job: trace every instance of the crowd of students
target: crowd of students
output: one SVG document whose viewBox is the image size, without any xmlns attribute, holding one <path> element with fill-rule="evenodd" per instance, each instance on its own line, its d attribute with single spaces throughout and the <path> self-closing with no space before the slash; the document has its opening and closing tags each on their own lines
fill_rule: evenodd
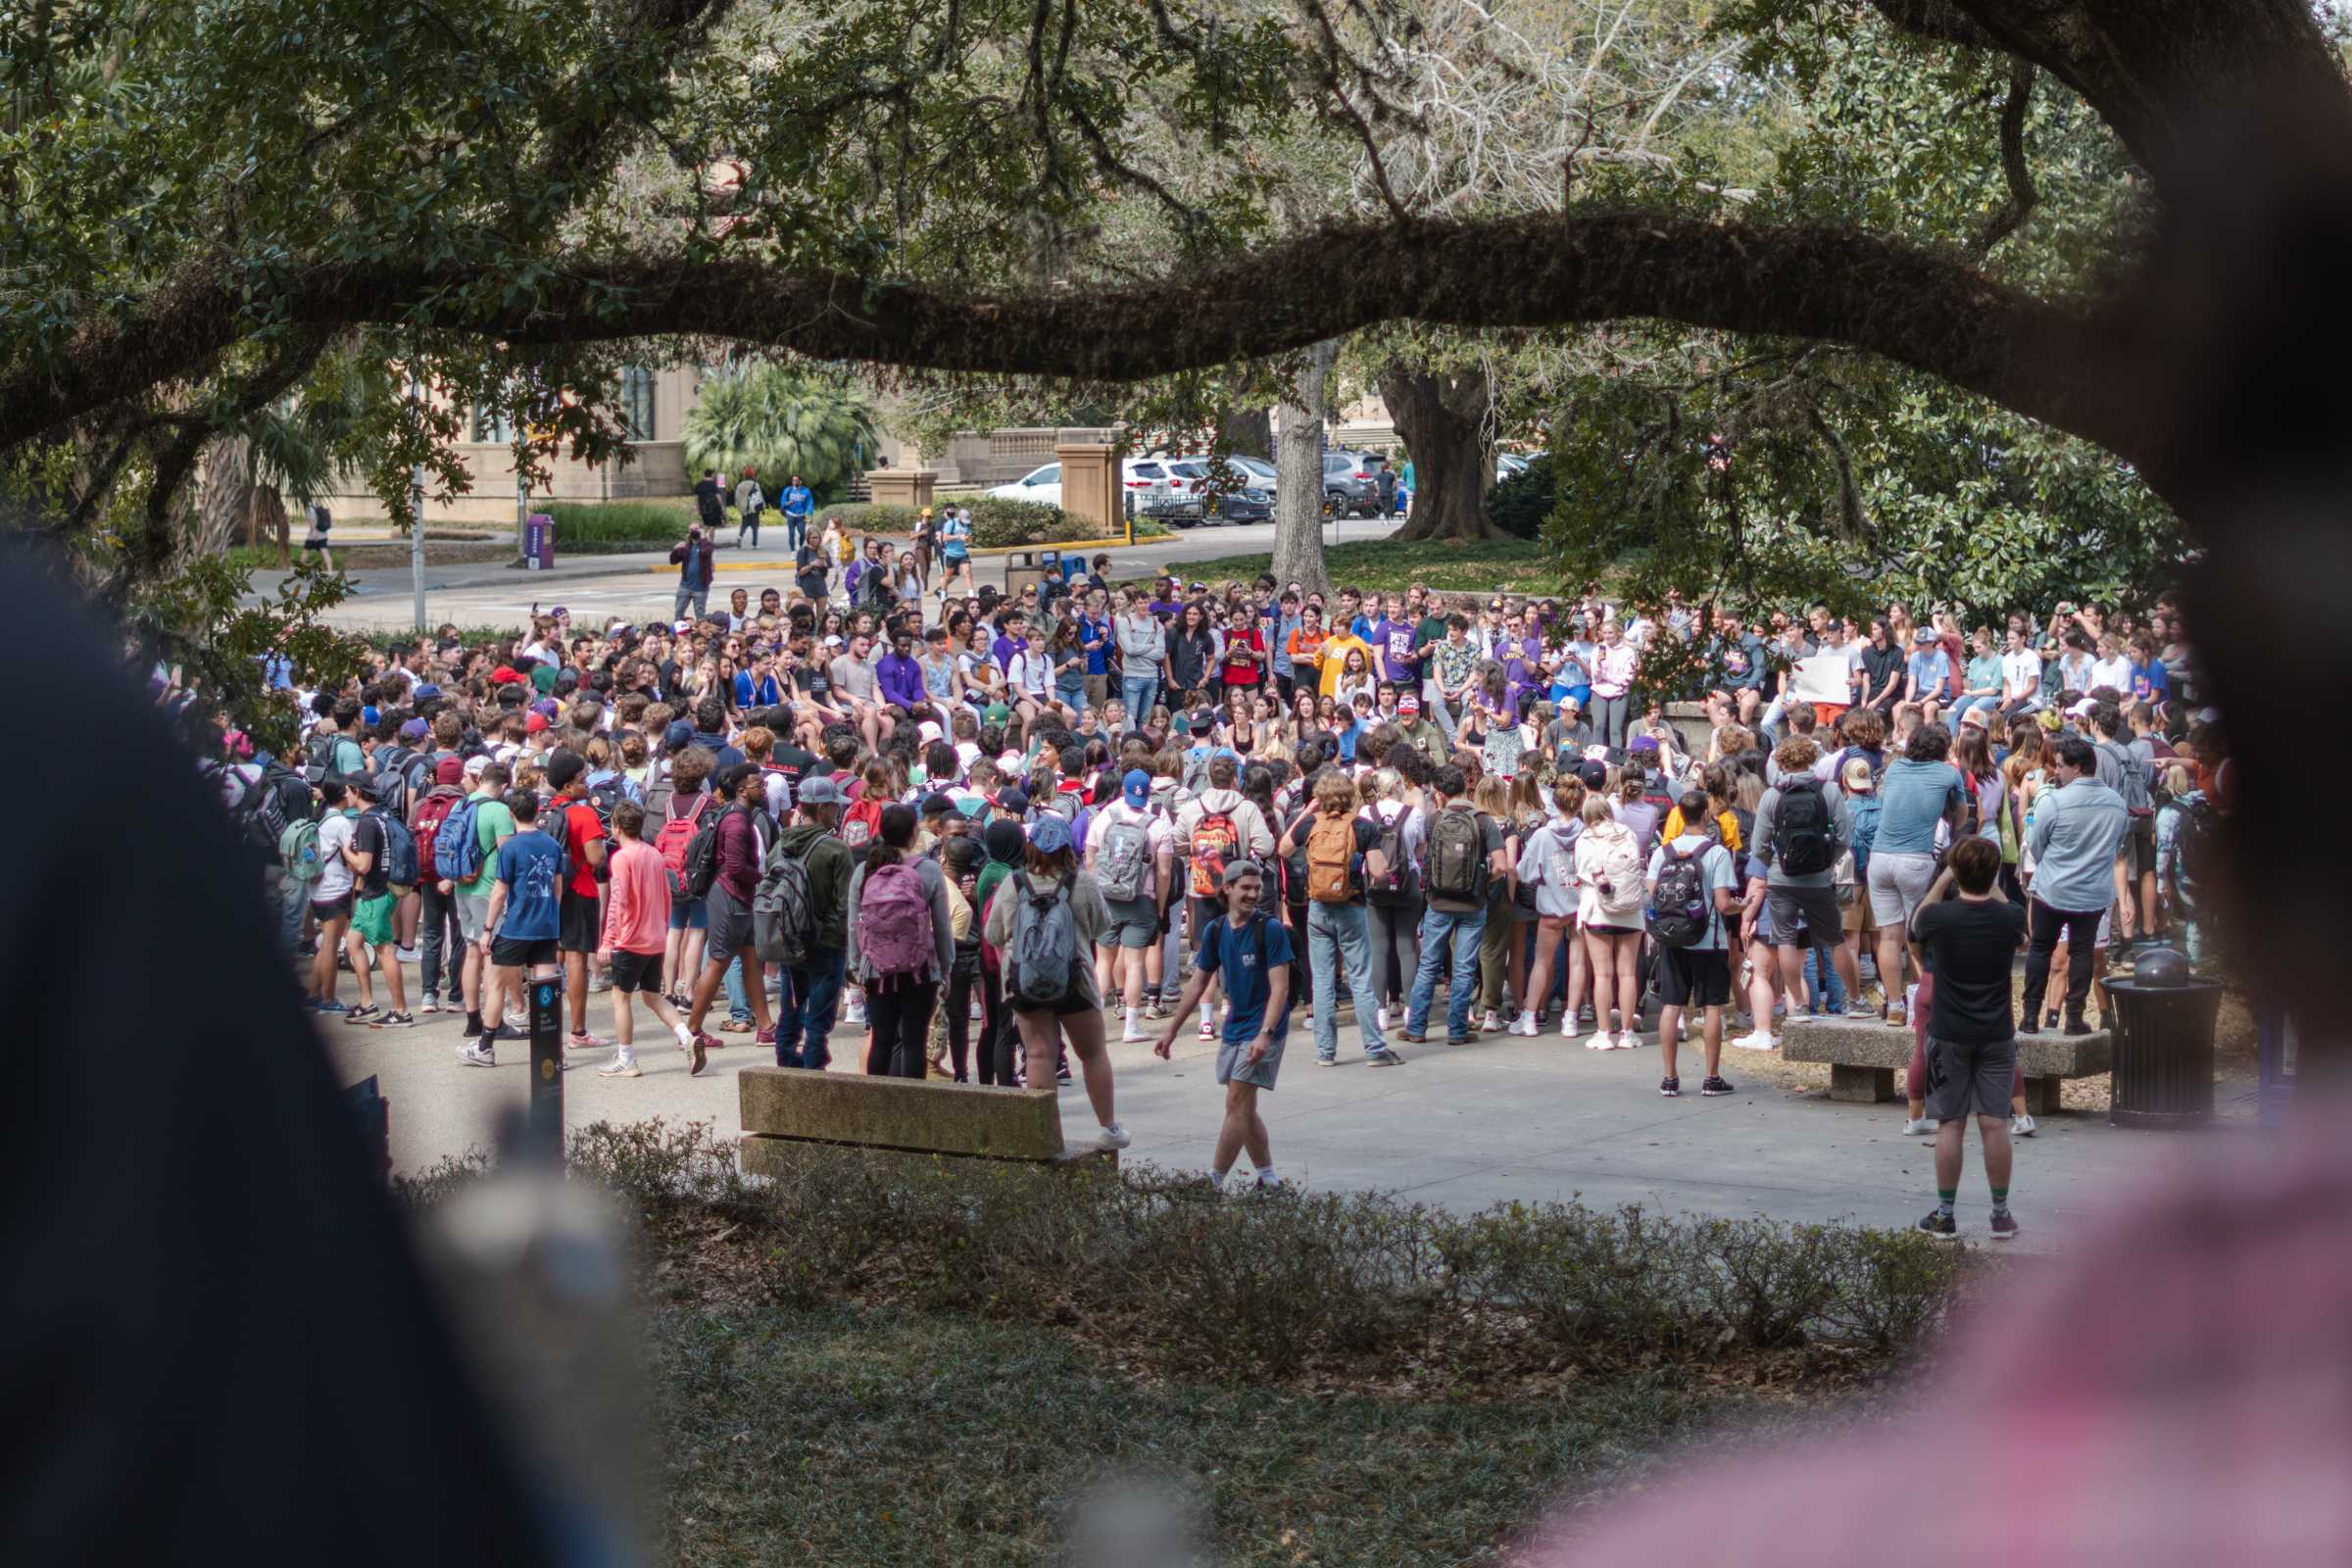
<svg viewBox="0 0 2352 1568">
<path fill-rule="evenodd" d="M 570 1049 L 612 1052 L 600 1073 L 637 1075 L 636 1002 L 700 1072 L 727 1036 L 749 1033 L 783 1065 L 825 1067 L 838 1008 L 865 1034 L 865 1070 L 1005 1085 L 1078 1077 L 1108 1148 L 1120 1146 L 1105 1013 L 1164 1054 L 1196 1011 L 1228 1097 L 1214 1174 L 1250 1154 L 1260 1181 L 1277 1181 L 1254 1096 L 1276 1082 L 1292 1009 L 1308 1007 L 1317 1066 L 1339 1062 L 1341 1007 L 1350 1004 L 1366 1063 L 1400 1067 L 1444 993 L 1446 1044 L 1554 1028 L 1595 1052 L 1636 1049 L 1645 997 L 1657 998 L 1662 1095 L 1681 1095 L 1680 1050 L 1696 1033 L 1702 1095 L 1728 1095 L 1723 1048 L 1773 1049 L 1776 1017 L 1838 1012 L 1916 1029 L 1928 1064 L 1910 1125 L 1925 1132 L 1943 1012 L 1970 1004 L 1915 985 L 1943 903 L 1976 899 L 1973 865 L 2019 909 L 2029 1005 L 2020 1029 L 2082 1029 L 2110 946 L 2175 931 L 2203 958 L 2199 877 L 2230 787 L 2220 724 L 2194 708 L 2195 669 L 2169 600 L 2137 618 L 2087 605 L 1991 631 L 1889 609 L 1855 627 L 1818 608 L 1751 630 L 1674 601 L 1646 610 L 1584 599 L 1305 592 L 1298 584 L 1112 583 L 1107 560 L 1010 596 L 970 586 L 969 557 L 855 546 L 832 520 L 808 543 L 826 566 L 664 623 L 575 626 L 561 608 L 494 647 L 442 635 L 389 648 L 352 689 L 297 692 L 312 729 L 276 760 L 227 735 L 222 796 L 266 852 L 287 945 L 308 952 L 311 1005 L 349 1024 L 411 1025 L 403 962 L 416 966 L 417 1012 L 463 1015 L 462 1060 L 486 1067 L 518 1024 L 525 976 L 563 976 Z M 1671 643 L 1679 683 L 1673 694 L 1646 689 L 1642 662 Z M 1704 718 L 1666 722 L 1665 696 L 1698 698 Z M 596 1034 L 589 997 L 610 991 L 611 1038 Z"/>
</svg>

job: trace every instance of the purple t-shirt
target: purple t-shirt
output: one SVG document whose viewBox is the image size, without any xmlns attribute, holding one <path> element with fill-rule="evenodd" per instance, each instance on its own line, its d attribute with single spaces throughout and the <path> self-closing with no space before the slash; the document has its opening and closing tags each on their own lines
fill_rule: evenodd
<svg viewBox="0 0 2352 1568">
<path fill-rule="evenodd" d="M 1383 619 L 1371 628 L 1371 636 L 1367 638 L 1378 652 L 1384 678 L 1399 682 L 1416 680 L 1416 667 L 1410 660 L 1417 623 L 1413 621 Z"/>
<path fill-rule="evenodd" d="M 1026 645 L 1024 640 L 1005 635 L 999 635 L 992 645 L 992 655 L 1002 670 L 1008 669 L 1009 661 L 1013 654 L 1024 649 Z"/>
</svg>

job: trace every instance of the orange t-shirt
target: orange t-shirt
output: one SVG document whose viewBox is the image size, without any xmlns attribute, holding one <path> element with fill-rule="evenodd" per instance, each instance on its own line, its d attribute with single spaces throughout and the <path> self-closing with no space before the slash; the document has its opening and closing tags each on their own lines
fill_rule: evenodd
<svg viewBox="0 0 2352 1568">
<path fill-rule="evenodd" d="M 659 853 L 643 841 L 619 845 L 609 860 L 610 879 L 601 939 L 603 945 L 616 952 L 656 954 L 664 952 L 668 928 L 670 901 L 666 870 Z"/>
</svg>

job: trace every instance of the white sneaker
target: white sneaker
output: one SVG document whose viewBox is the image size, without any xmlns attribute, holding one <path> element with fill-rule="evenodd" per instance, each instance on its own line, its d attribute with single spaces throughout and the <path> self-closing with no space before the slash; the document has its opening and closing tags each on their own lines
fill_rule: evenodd
<svg viewBox="0 0 2352 1568">
<path fill-rule="evenodd" d="M 1115 1122 L 1099 1127 L 1096 1147 L 1100 1150 L 1114 1151 L 1128 1148 L 1132 1141 L 1130 1134 L 1121 1126 Z"/>
<path fill-rule="evenodd" d="M 1930 1118 L 1923 1116 L 1915 1118 L 1907 1117 L 1903 1129 L 1903 1136 L 1933 1136 L 1936 1131 L 1937 1123 Z"/>
<path fill-rule="evenodd" d="M 1585 1041 L 1588 1051 L 1604 1052 L 1614 1049 L 1614 1039 L 1606 1030 L 1600 1030 Z"/>
<path fill-rule="evenodd" d="M 1540 1032 L 1534 1014 L 1530 1012 L 1522 1012 L 1512 1023 L 1508 1031 L 1512 1035 L 1524 1037 L 1534 1037 Z"/>
<path fill-rule="evenodd" d="M 1503 1028 L 1496 1009 L 1488 1009 L 1484 1014 L 1480 1027 L 1482 1032 L 1496 1032 Z"/>
<path fill-rule="evenodd" d="M 1728 1042 L 1736 1049 L 1762 1052 L 1777 1049 L 1779 1043 L 1776 1037 L 1760 1029 Z"/>
<path fill-rule="evenodd" d="M 515 1009 L 508 1009 L 504 1015 L 504 1021 L 507 1027 L 518 1032 L 527 1032 L 529 1025 L 529 1019 L 526 1011 Z"/>
<path fill-rule="evenodd" d="M 419 951 L 414 947 L 396 947 L 396 956 L 399 962 L 406 964 L 416 964 L 419 958 Z"/>
<path fill-rule="evenodd" d="M 1148 1043 L 1151 1037 L 1137 1026 L 1138 1018 L 1130 1018 L 1120 1037 L 1121 1044 L 1139 1044 Z"/>
<path fill-rule="evenodd" d="M 616 1057 L 615 1059 L 597 1068 L 598 1075 L 604 1077 L 635 1077 L 643 1075 L 637 1063 L 632 1057 Z"/>
<path fill-rule="evenodd" d="M 1375 1011 L 1375 1018 L 1376 1028 L 1385 1036 L 1391 1029 L 1391 1022 L 1390 1009 L 1384 1004 L 1377 1007 Z"/>
<path fill-rule="evenodd" d="M 1642 1043 L 1639 1035 L 1631 1031 L 1624 1031 L 1617 1036 L 1615 1049 L 1629 1051 L 1641 1049 Z"/>
<path fill-rule="evenodd" d="M 2030 1113 L 2020 1113 L 2012 1117 L 2011 1130 L 2013 1137 L 2034 1137 L 2038 1127 L 2035 1120 Z"/>
<path fill-rule="evenodd" d="M 461 1061 L 473 1066 L 494 1067 L 496 1063 L 493 1051 L 476 1044 L 467 1044 L 457 1047 L 456 1054 Z"/>
</svg>

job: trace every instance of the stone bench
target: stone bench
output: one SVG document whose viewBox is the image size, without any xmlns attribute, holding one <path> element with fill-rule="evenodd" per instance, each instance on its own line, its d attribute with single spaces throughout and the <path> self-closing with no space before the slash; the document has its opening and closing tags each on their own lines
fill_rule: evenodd
<svg viewBox="0 0 2352 1568">
<path fill-rule="evenodd" d="M 742 1130 L 738 1155 L 747 1174 L 776 1175 L 795 1150 L 820 1144 L 912 1154 L 1023 1161 L 1058 1167 L 1117 1168 L 1116 1152 L 1064 1147 L 1057 1094 L 1053 1090 L 1021 1090 L 760 1065 L 738 1073 Z"/>
<path fill-rule="evenodd" d="M 1830 1064 L 1832 1100 L 1872 1104 L 1898 1099 L 1897 1077 L 1909 1064 L 1913 1047 L 1912 1032 L 1868 1019 L 1795 1017 L 1783 1021 L 1783 1054 L 1788 1060 Z M 2027 1109 L 2037 1117 L 2059 1111 L 2062 1081 L 2109 1073 L 2112 1065 L 2112 1036 L 2104 1029 L 2082 1036 L 2068 1037 L 2053 1031 L 2018 1038 Z"/>
</svg>

